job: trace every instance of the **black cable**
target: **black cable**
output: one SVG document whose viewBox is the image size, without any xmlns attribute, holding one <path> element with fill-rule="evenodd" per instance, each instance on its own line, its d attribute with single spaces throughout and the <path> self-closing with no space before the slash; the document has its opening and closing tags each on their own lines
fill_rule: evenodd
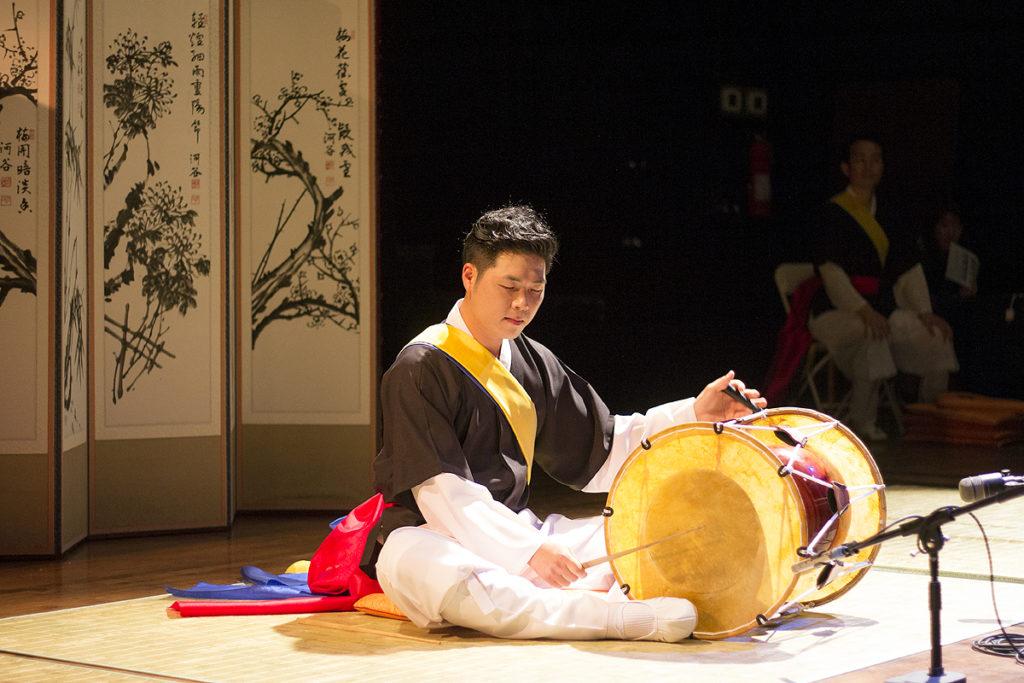
<svg viewBox="0 0 1024 683">
<path fill-rule="evenodd" d="M 974 520 L 982 534 L 988 559 L 990 573 L 989 577 L 993 608 L 1001 633 L 987 636 L 975 640 L 972 644 L 972 649 L 982 653 L 1005 657 L 1015 657 L 1018 664 L 1024 665 L 1024 635 L 1007 632 L 999 615 L 995 593 L 994 567 L 988 537 L 979 519 L 972 513 L 967 513 Z"/>
<path fill-rule="evenodd" d="M 1024 658 L 1021 657 L 1020 648 L 1024 647 L 1024 634 L 1009 633 L 1005 635 L 996 634 L 977 639 L 972 644 L 972 649 L 981 653 L 1005 657 L 1015 657 L 1018 664 L 1024 665 Z"/>
<path fill-rule="evenodd" d="M 913 515 L 908 515 L 887 524 L 881 529 L 880 529 L 878 533 L 883 533 L 889 530 L 895 526 L 899 525 L 910 520 L 918 520 L 923 519 L 923 515 L 911 514 Z"/>
</svg>

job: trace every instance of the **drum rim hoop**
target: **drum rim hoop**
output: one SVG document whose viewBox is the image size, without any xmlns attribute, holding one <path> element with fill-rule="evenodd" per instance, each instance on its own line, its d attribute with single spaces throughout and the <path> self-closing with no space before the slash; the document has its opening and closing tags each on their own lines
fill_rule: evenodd
<svg viewBox="0 0 1024 683">
<path fill-rule="evenodd" d="M 837 428 L 864 454 L 875 484 L 885 485 L 875 459 L 866 445 L 846 424 L 819 411 L 813 409 L 800 407 L 775 407 L 762 412 L 766 416 L 775 416 L 785 414 L 796 414 L 815 418 L 822 422 L 831 421 L 837 422 Z M 802 601 L 806 607 L 815 607 L 830 602 L 842 596 L 863 579 L 870 566 L 857 571 L 850 580 L 832 592 L 817 599 Z M 888 512 L 884 488 L 877 491 L 879 511 L 878 527 L 876 533 L 885 528 Z M 880 544 L 871 547 L 865 561 L 873 565 L 881 549 Z M 821 590 L 827 590 L 828 586 Z"/>
<path fill-rule="evenodd" d="M 836 426 L 864 457 L 874 483 L 884 487 L 884 482 L 873 455 L 861 439 L 847 426 L 837 419 L 814 409 L 799 407 L 779 406 L 752 415 L 752 422 L 765 417 L 777 417 L 792 414 L 813 418 L 821 422 L 837 422 Z M 732 436 L 738 436 L 759 451 L 769 450 L 764 444 L 743 431 L 744 419 L 737 428 L 729 423 L 698 421 L 679 424 L 647 437 L 653 448 L 658 441 L 682 431 L 697 430 L 721 434 L 728 430 Z M 877 545 L 871 548 L 865 560 L 869 566 L 856 571 L 848 581 L 833 592 L 817 599 L 802 601 L 806 607 L 815 607 L 839 598 L 862 580 L 867 571 L 874 564 L 881 547 Z M 631 464 L 649 450 L 638 445 L 621 465 L 609 489 L 605 507 L 610 507 L 620 480 Z M 729 637 L 745 632 L 756 625 L 752 620 L 747 624 L 727 632 L 715 633 L 699 632 L 700 637 L 713 639 Z M 887 515 L 887 504 L 884 488 L 878 491 L 878 532 L 885 527 Z M 611 568 L 618 584 L 624 583 L 615 565 L 612 561 Z M 607 517 L 603 528 L 606 548 L 609 543 Z M 784 597 L 789 597 L 796 582 L 795 577 Z M 771 609 L 776 610 L 784 603 L 784 599 Z M 805 536 L 807 520 L 803 519 Z"/>
<path fill-rule="evenodd" d="M 618 471 L 612 485 L 609 489 L 605 507 L 614 509 L 613 500 L 617 488 L 624 475 L 632 464 L 641 457 L 655 450 L 659 442 L 683 432 L 706 433 L 717 437 L 728 436 L 751 447 L 771 463 L 778 460 L 766 445 L 744 431 L 723 423 L 705 422 L 691 422 L 675 425 L 649 437 L 652 448 L 648 449 L 638 446 L 634 449 Z M 725 631 L 713 632 L 695 631 L 696 636 L 707 639 L 717 639 L 729 637 L 746 632 L 756 625 L 756 620 L 752 620 L 741 625 L 733 627 Z M 784 605 L 795 589 L 801 576 L 794 574 L 776 602 L 765 609 L 766 613 L 773 614 Z M 779 479 L 786 491 L 786 495 L 796 502 L 800 502 L 800 495 L 792 476 Z M 609 562 L 617 586 L 627 582 L 621 575 L 614 561 Z M 809 538 L 808 521 L 806 515 L 800 514 L 801 535 L 805 538 Z M 609 548 L 609 534 L 608 515 L 604 519 L 603 529 L 606 548 Z M 629 599 L 636 599 L 633 595 L 629 594 Z"/>
</svg>

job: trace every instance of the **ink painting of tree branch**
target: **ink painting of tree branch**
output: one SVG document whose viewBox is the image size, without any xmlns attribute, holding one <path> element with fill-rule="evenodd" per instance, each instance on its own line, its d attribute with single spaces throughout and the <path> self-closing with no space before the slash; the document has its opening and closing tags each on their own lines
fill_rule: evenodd
<svg viewBox="0 0 1024 683">
<path fill-rule="evenodd" d="M 79 243 L 77 235 L 71 235 L 70 230 L 65 229 L 64 253 L 66 258 L 62 286 L 62 292 L 64 309 L 63 332 L 63 380 L 62 403 L 65 412 L 75 430 L 82 425 L 75 401 L 75 388 L 85 379 L 84 298 L 81 286 L 82 275 L 79 264 Z"/>
<path fill-rule="evenodd" d="M 37 98 L 38 48 L 27 44 L 18 25 L 25 17 L 24 11 L 17 9 L 17 3 L 11 3 L 12 27 L 0 31 L 0 52 L 5 67 L 0 71 L 0 112 L 3 107 L 2 101 L 7 98 L 19 96 L 27 99 L 34 105 L 38 105 Z"/>
<path fill-rule="evenodd" d="M 349 125 L 339 117 L 341 111 L 352 106 L 351 97 L 334 96 L 305 84 L 303 74 L 293 71 L 288 82 L 273 99 L 256 94 L 251 98 L 255 113 L 250 154 L 251 170 L 266 183 L 287 185 L 286 198 L 279 204 L 270 239 L 251 274 L 252 348 L 270 324 L 301 320 L 310 328 L 320 328 L 329 324 L 346 331 L 359 330 L 358 218 L 340 209 L 339 202 L 345 189 L 315 175 L 306 157 L 289 136 L 301 126 L 321 125 L 326 140 L 351 139 Z"/>
<path fill-rule="evenodd" d="M 0 305 L 1 307 L 11 291 L 20 291 L 27 294 L 36 295 L 36 260 L 29 249 L 23 249 L 13 242 L 0 229 Z"/>
<path fill-rule="evenodd" d="M 78 433 L 84 423 L 78 409 L 79 400 L 84 401 L 85 356 L 84 325 L 85 311 L 84 282 L 85 272 L 84 249 L 85 219 L 82 133 L 85 125 L 84 107 L 85 91 L 85 36 L 81 28 L 84 23 L 84 0 L 75 0 L 74 6 L 64 16 L 64 100 L 65 106 L 63 176 L 62 302 L 63 306 L 62 345 L 63 349 L 62 378 L 62 400 L 66 435 Z"/>
<path fill-rule="evenodd" d="M 20 25 L 25 17 L 24 11 L 18 9 L 15 2 L 11 6 L 11 28 L 0 31 L 0 116 L 6 101 L 13 98 L 24 98 L 34 107 L 38 107 L 37 94 L 38 48 L 27 44 Z M 22 248 L 4 233 L 3 226 L 0 224 L 0 308 L 13 290 L 36 296 L 37 285 L 36 276 L 36 260 L 30 249 Z"/>
<path fill-rule="evenodd" d="M 108 112 L 109 143 L 102 152 L 104 192 L 110 191 L 115 179 L 129 188 L 115 217 L 103 226 L 104 300 L 111 304 L 103 316 L 105 334 L 115 341 L 113 381 L 109 389 L 115 405 L 143 379 L 177 357 L 167 345 L 174 315 L 184 317 L 197 308 L 197 280 L 210 274 L 210 261 L 203 248 L 201 232 L 196 227 L 197 212 L 188 207 L 181 186 L 156 178 L 161 166 L 153 156 L 151 138 L 161 121 L 172 109 L 175 100 L 174 75 L 177 66 L 169 40 L 150 46 L 147 36 L 140 36 L 132 29 L 116 35 L 105 60 L 109 81 L 103 84 L 103 103 Z M 133 163 L 130 168 L 139 168 L 137 175 L 119 178 L 135 155 L 144 158 L 145 164 Z"/>
</svg>

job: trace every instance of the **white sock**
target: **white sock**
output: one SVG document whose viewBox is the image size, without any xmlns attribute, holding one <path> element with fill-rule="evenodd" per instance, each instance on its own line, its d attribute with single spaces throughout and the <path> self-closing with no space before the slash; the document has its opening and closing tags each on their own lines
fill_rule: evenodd
<svg viewBox="0 0 1024 683">
<path fill-rule="evenodd" d="M 688 600 L 677 598 L 664 597 L 621 603 L 613 606 L 609 620 L 608 637 L 626 640 L 652 640 L 666 642 L 678 642 L 689 637 L 696 626 L 697 617 L 695 608 Z"/>
<path fill-rule="evenodd" d="M 636 601 L 631 601 L 618 605 L 618 613 L 612 617 L 616 623 L 613 632 L 614 637 L 625 640 L 637 640 L 652 636 L 656 629 L 657 624 L 653 608 L 644 602 Z"/>
</svg>

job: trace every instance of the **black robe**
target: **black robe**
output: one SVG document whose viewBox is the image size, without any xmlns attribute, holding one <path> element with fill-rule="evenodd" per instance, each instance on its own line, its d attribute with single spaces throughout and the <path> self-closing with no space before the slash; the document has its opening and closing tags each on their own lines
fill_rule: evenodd
<svg viewBox="0 0 1024 683">
<path fill-rule="evenodd" d="M 847 211 L 830 200 L 819 212 L 811 228 L 811 257 L 816 269 L 830 261 L 843 269 L 848 276 L 867 276 L 880 278 L 879 294 L 862 296 L 880 314 L 888 316 L 896 307 L 892 288 L 899 277 L 921 260 L 914 233 L 900 217 L 882 203 L 877 204 L 875 218 L 885 231 L 889 241 L 889 249 L 884 267 L 874 245 L 865 231 Z M 833 308 L 823 287 L 817 293 L 811 304 L 812 316 Z"/>
<path fill-rule="evenodd" d="M 439 349 L 417 343 L 404 348 L 381 382 L 383 445 L 374 462 L 375 486 L 394 507 L 384 512 L 380 540 L 397 527 L 424 523 L 411 493 L 411 488 L 440 473 L 451 473 L 487 487 L 494 499 L 517 513 L 527 506 L 529 496 L 525 459 L 510 426 L 500 409 L 473 378 Z M 511 342 L 511 373 L 533 400 L 537 413 L 534 465 L 564 484 L 579 489 L 586 485 L 603 465 L 611 449 L 614 418 L 593 388 L 542 345 L 522 335 Z"/>
</svg>

